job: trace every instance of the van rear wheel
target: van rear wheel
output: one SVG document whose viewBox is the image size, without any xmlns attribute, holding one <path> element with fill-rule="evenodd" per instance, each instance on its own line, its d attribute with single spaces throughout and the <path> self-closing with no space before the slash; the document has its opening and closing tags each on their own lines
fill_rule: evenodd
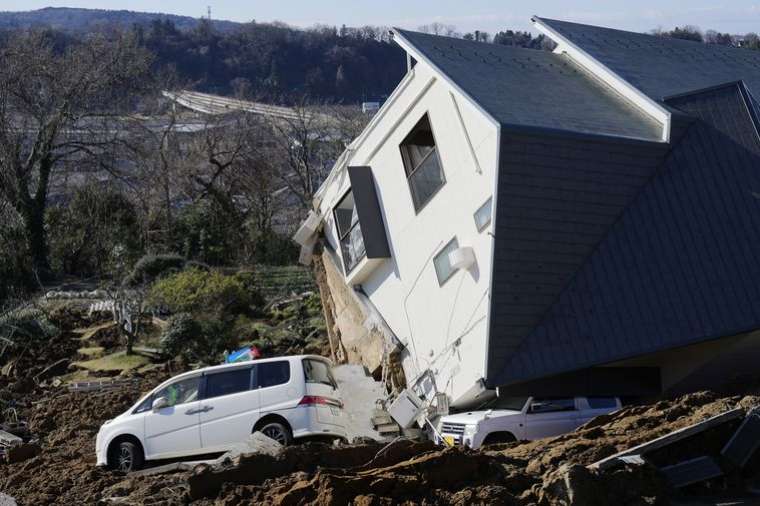
<svg viewBox="0 0 760 506">
<path fill-rule="evenodd" d="M 270 438 L 285 446 L 289 445 L 292 441 L 292 434 L 290 429 L 282 423 L 276 422 L 271 422 L 262 426 L 258 431 Z"/>
</svg>

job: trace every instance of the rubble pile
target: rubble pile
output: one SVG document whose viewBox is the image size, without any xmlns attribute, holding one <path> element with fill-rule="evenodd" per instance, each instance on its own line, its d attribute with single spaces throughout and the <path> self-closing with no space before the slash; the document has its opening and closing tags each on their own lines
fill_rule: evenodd
<svg viewBox="0 0 760 506">
<path fill-rule="evenodd" d="M 75 358 L 77 346 L 74 334 L 62 324 L 63 332 L 40 349 L 30 350 L 6 360 L 0 380 L 0 396 L 5 410 L 12 409 L 24 426 L 23 447 L 14 448 L 12 457 L 0 458 L 0 491 L 14 498 L 20 504 L 167 504 L 232 505 L 256 503 L 274 505 L 305 504 L 325 505 L 336 504 L 376 505 L 397 504 L 486 504 L 570 506 L 666 504 L 670 498 L 700 498 L 715 494 L 743 495 L 760 470 L 760 458 L 756 454 L 743 467 L 725 468 L 723 474 L 675 489 L 662 469 L 708 455 L 721 462 L 720 452 L 742 424 L 744 414 L 760 404 L 760 396 L 724 396 L 709 392 L 700 392 L 647 405 L 633 406 L 595 419 L 570 434 L 537 441 L 499 444 L 474 451 L 457 447 L 450 448 L 398 438 L 391 443 L 332 444 L 310 443 L 266 451 L 238 452 L 224 458 L 198 464 L 170 465 L 128 475 L 95 467 L 94 441 L 100 424 L 124 411 L 143 393 L 177 372 L 169 362 L 142 373 L 130 371 L 117 381 L 106 378 L 114 387 L 101 389 L 97 382 L 77 390 L 55 382 L 66 368 L 52 365 Z M 689 431 L 677 444 L 661 445 L 643 456 L 627 454 L 618 460 L 618 453 L 680 431 Z M 692 431 L 692 427 L 717 418 L 722 421 L 705 430 Z M 95 325 L 70 317 L 77 324 Z M 598 465 L 617 459 L 616 465 Z"/>
</svg>

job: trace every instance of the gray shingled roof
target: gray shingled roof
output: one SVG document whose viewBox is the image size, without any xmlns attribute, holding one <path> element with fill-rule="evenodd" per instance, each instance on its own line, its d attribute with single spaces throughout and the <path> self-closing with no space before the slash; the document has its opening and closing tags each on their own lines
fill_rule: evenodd
<svg viewBox="0 0 760 506">
<path fill-rule="evenodd" d="M 661 128 L 657 123 L 625 100 L 610 88 L 593 78 L 566 56 L 543 51 L 489 44 L 395 29 L 398 34 L 405 39 L 467 93 L 498 121 L 509 126 L 528 127 L 653 140 L 660 140 Z"/>
<path fill-rule="evenodd" d="M 679 143 L 675 145 L 662 167 L 631 203 L 567 285 L 537 326 L 487 379 L 497 386 L 546 376 L 745 332 L 760 327 L 760 263 L 760 200 L 756 197 L 760 186 L 760 138 L 755 131 L 760 126 L 741 83 L 734 83 L 669 100 L 667 104 L 696 119 Z"/>
<path fill-rule="evenodd" d="M 707 88 L 731 81 L 743 80 L 753 95 L 760 96 L 760 51 L 755 51 L 650 35 L 549 19 L 537 18 L 556 31 L 653 99 L 662 101 L 665 97 Z"/>
</svg>

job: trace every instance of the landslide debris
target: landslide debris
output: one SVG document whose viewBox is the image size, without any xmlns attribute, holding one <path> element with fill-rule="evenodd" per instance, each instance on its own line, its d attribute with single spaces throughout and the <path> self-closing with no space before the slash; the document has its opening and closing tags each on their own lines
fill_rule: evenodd
<svg viewBox="0 0 760 506">
<path fill-rule="evenodd" d="M 558 506 L 575 505 L 581 506 L 666 504 L 675 493 L 652 465 L 624 465 L 603 472 L 589 470 L 586 465 L 734 408 L 748 409 L 760 404 L 760 396 L 723 396 L 710 392 L 700 392 L 647 405 L 634 406 L 595 419 L 572 433 L 539 441 L 496 445 L 477 451 L 399 440 L 389 444 L 330 445 L 311 443 L 286 448 L 277 455 L 239 455 L 224 465 L 207 465 L 155 475 L 126 475 L 95 467 L 94 441 L 100 424 L 126 410 L 141 394 L 178 371 L 169 362 L 141 374 L 135 371 L 126 373 L 122 390 L 82 393 L 54 385 L 59 370 L 40 375 L 52 363 L 76 358 L 80 335 L 73 333 L 67 321 L 82 328 L 98 324 L 80 315 L 68 315 L 55 323 L 61 327 L 60 334 L 12 359 L 13 365 L 0 374 L 0 402 L 17 410 L 35 439 L 32 452 L 12 464 L 0 463 L 0 491 L 15 498 L 19 505 L 58 504 L 167 504 L 232 505 L 245 504 L 290 505 L 490 504 Z M 652 454 L 656 464 L 667 464 L 696 456 L 696 452 L 715 452 L 736 427 L 730 424 L 704 433 L 683 445 Z M 694 498 L 721 491 L 739 491 L 760 466 L 754 458 L 745 472 L 687 487 L 679 497 Z M 308 297 L 299 297 L 295 309 L 273 305 L 272 312 L 283 312 L 283 320 L 310 313 Z"/>
</svg>

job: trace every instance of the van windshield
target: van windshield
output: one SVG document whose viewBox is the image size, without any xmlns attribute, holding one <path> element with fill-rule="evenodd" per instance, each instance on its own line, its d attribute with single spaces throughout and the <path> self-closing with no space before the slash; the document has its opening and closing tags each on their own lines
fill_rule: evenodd
<svg viewBox="0 0 760 506">
<path fill-rule="evenodd" d="M 529 397 L 499 397 L 497 396 L 478 407 L 478 410 L 496 409 L 511 410 L 519 411 L 523 409 Z"/>
<path fill-rule="evenodd" d="M 337 384 L 327 363 L 319 360 L 311 359 L 303 359 L 303 365 L 306 383 L 315 383 L 328 385 L 337 390 Z"/>
</svg>

